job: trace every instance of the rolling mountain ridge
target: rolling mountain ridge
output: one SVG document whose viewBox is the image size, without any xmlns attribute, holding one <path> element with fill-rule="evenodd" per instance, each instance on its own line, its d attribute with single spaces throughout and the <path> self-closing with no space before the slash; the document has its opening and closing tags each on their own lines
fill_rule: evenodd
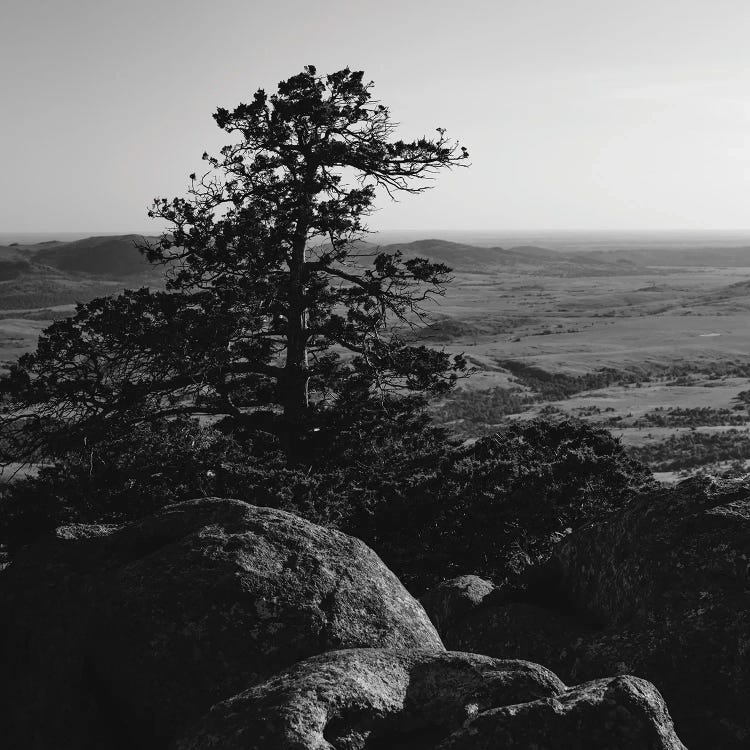
<svg viewBox="0 0 750 750">
<path fill-rule="evenodd" d="M 135 246 L 135 241 L 142 238 L 133 235 L 107 237 L 95 237 L 69 242 L 52 241 L 29 245 L 0 246 L 0 310 L 21 310 L 85 302 L 97 297 L 116 293 L 126 286 L 159 285 L 163 283 L 163 273 L 160 268 L 152 266 L 144 259 Z"/>
<path fill-rule="evenodd" d="M 132 234 L 116 236 L 98 236 L 66 242 L 50 241 L 29 245 L 14 244 L 0 247 L 0 309 L 9 310 L 83 302 L 103 294 L 111 294 L 127 286 L 162 286 L 163 268 L 149 264 L 135 245 L 147 238 Z M 460 274 L 512 274 L 566 278 L 606 276 L 626 276 L 653 272 L 653 266 L 750 266 L 750 247 L 677 250 L 661 248 L 638 250 L 587 251 L 567 252 L 531 245 L 516 246 L 508 248 L 478 246 L 435 238 L 383 245 L 363 241 L 357 244 L 363 254 L 400 251 L 407 257 L 426 257 L 445 264 Z M 728 297 L 745 296 L 743 288 L 727 290 Z"/>
<path fill-rule="evenodd" d="M 482 273 L 512 270 L 512 272 L 565 277 L 632 274 L 637 271 L 637 264 L 619 259 L 606 260 L 599 257 L 591 257 L 586 253 L 567 253 L 536 246 L 518 246 L 509 248 L 493 247 L 480 247 L 436 239 L 429 239 L 383 246 L 380 250 L 385 253 L 400 250 L 407 256 L 425 256 L 436 262 L 443 262 L 457 272 L 468 273 Z"/>
<path fill-rule="evenodd" d="M 136 242 L 143 242 L 144 238 L 136 235 L 93 237 L 71 242 L 52 245 L 45 243 L 32 254 L 33 262 L 54 267 L 67 272 L 88 274 L 113 278 L 141 274 L 149 271 L 153 268 L 137 249 Z"/>
</svg>

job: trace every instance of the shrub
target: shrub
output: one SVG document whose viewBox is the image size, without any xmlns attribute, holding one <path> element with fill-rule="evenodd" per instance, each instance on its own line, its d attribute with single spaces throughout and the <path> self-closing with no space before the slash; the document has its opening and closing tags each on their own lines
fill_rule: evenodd
<svg viewBox="0 0 750 750">
<path fill-rule="evenodd" d="M 321 410 L 312 416 L 313 425 L 300 445 L 305 459 L 299 467 L 288 468 L 278 432 L 278 414 L 257 411 L 241 423 L 235 420 L 207 425 L 194 418 L 162 419 L 139 425 L 126 434 L 76 446 L 57 462 L 41 467 L 37 474 L 0 487 L 0 540 L 14 549 L 65 523 L 123 523 L 141 518 L 171 503 L 202 496 L 234 497 L 256 504 L 290 510 L 323 524 L 342 527 L 355 515 L 354 506 L 366 502 L 367 486 L 375 476 L 378 488 L 388 486 L 389 478 L 407 462 L 402 458 L 444 445 L 445 433 L 430 426 L 420 396 L 374 400 L 367 392 L 353 390 L 337 401 L 337 409 Z"/>
<path fill-rule="evenodd" d="M 200 496 L 226 496 L 291 511 L 320 524 L 333 526 L 360 538 L 374 548 L 408 587 L 417 592 L 456 574 L 475 573 L 500 581 L 548 555 L 556 542 L 568 531 L 616 509 L 652 480 L 646 468 L 625 454 L 618 439 L 577 419 L 539 419 L 511 424 L 503 431 L 469 445 L 459 445 L 429 424 L 418 402 L 393 401 L 388 421 L 382 418 L 382 403 L 368 411 L 367 401 L 353 402 L 330 416 L 329 424 L 309 435 L 307 466 L 287 468 L 283 455 L 256 426 L 245 435 L 224 435 L 220 425 L 204 426 L 189 418 L 142 426 L 130 436 L 97 445 L 96 451 L 77 450 L 64 460 L 8 487 L 1 501 L 4 539 L 12 550 L 63 522 L 124 522 L 146 515 L 169 503 Z"/>
<path fill-rule="evenodd" d="M 653 481 L 649 470 L 626 454 L 619 441 L 608 432 L 572 418 L 542 419 L 514 423 L 502 431 L 469 445 L 448 450 L 432 464 L 428 463 L 414 469 L 389 498 L 383 494 L 366 523 L 360 518 L 350 529 L 373 546 L 412 589 L 420 590 L 443 578 L 472 572 L 500 582 L 528 565 L 547 558 L 553 547 L 567 532 L 617 509 Z"/>
</svg>

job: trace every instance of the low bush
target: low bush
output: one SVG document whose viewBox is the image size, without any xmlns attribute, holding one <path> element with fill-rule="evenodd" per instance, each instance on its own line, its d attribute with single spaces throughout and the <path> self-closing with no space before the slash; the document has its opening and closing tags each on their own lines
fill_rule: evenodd
<svg viewBox="0 0 750 750">
<path fill-rule="evenodd" d="M 571 418 L 541 419 L 511 424 L 500 433 L 462 446 L 431 426 L 417 404 L 394 406 L 389 420 L 382 420 L 382 410 L 370 412 L 360 404 L 357 410 L 339 411 L 331 424 L 309 435 L 308 464 L 288 469 L 268 433 L 224 434 L 220 425 L 204 426 L 190 419 L 159 422 L 139 428 L 127 437 L 71 452 L 66 460 L 41 469 L 37 477 L 23 479 L 5 488 L 0 498 L 1 538 L 13 550 L 58 525 L 71 522 L 126 522 L 146 515 L 170 503 L 198 496 L 226 496 L 286 510 L 357 536 L 374 548 L 407 586 L 417 593 L 447 577 L 472 572 L 499 581 L 546 556 L 566 532 L 616 509 L 651 481 L 650 472 L 624 452 L 619 442 L 607 432 Z"/>
<path fill-rule="evenodd" d="M 597 519 L 622 506 L 654 481 L 645 466 L 627 456 L 619 441 L 608 432 L 572 418 L 539 419 L 514 423 L 496 434 L 446 452 L 436 460 L 415 468 L 390 497 L 382 495 L 367 520 L 361 516 L 352 525 L 352 532 L 369 542 L 413 590 L 420 590 L 441 579 L 472 572 L 500 582 L 525 567 L 548 557 L 554 545 L 570 530 Z"/>
</svg>

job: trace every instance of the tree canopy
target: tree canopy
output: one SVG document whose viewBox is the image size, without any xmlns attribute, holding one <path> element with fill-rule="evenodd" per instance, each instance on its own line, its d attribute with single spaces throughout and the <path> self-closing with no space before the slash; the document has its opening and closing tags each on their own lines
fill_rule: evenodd
<svg viewBox="0 0 750 750">
<path fill-rule="evenodd" d="M 323 413 L 348 400 L 372 401 L 376 396 L 384 409 L 395 408 L 403 394 L 437 392 L 449 388 L 466 365 L 461 357 L 407 343 L 392 324 L 413 325 L 425 317 L 424 302 L 443 293 L 451 269 L 426 259 L 381 252 L 361 242 L 378 189 L 392 197 L 424 191 L 438 171 L 467 163 L 467 150 L 449 139 L 440 127 L 433 138 L 399 140 L 388 108 L 372 98 L 372 83 L 364 83 L 363 73 L 345 69 L 323 77 L 311 66 L 281 84 L 272 96 L 259 89 L 249 103 L 215 111 L 216 124 L 234 138 L 217 156 L 203 155 L 207 171 L 191 175 L 186 198 L 156 199 L 148 215 L 167 221 L 168 230 L 159 240 L 140 247 L 151 262 L 165 265 L 166 290 L 139 289 L 79 306 L 71 318 L 54 323 L 42 334 L 36 351 L 21 358 L 0 383 L 4 458 L 16 461 L 63 454 L 73 445 L 125 433 L 136 425 L 179 415 L 207 415 L 232 429 L 261 428 L 280 438 L 292 463 L 297 462 L 300 437 L 317 426 Z"/>
</svg>

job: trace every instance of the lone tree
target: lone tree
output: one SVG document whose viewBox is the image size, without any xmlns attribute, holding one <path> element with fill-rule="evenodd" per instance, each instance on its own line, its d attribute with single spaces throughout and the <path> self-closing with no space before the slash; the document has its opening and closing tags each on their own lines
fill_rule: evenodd
<svg viewBox="0 0 750 750">
<path fill-rule="evenodd" d="M 372 99 L 372 83 L 363 83 L 363 73 L 345 69 L 323 77 L 310 65 L 268 95 L 259 89 L 250 103 L 214 113 L 216 124 L 236 139 L 215 156 L 203 155 L 208 170 L 201 176 L 192 173 L 186 198 L 156 199 L 148 215 L 168 221 L 169 229 L 158 241 L 140 247 L 151 262 L 165 265 L 167 291 L 136 290 L 79 306 L 74 317 L 53 324 L 42 335 L 36 352 L 22 357 L 0 384 L 4 405 L 2 419 L 6 460 L 28 460 L 35 455 L 57 456 L 82 442 L 123 433 L 137 424 L 178 415 L 210 414 L 236 427 L 261 422 L 281 438 L 290 463 L 298 463 L 300 439 L 322 414 L 353 394 L 371 401 L 376 392 L 386 405 L 407 391 L 423 393 L 449 388 L 464 366 L 462 358 L 409 344 L 393 331 L 392 323 L 415 324 L 424 318 L 423 302 L 443 291 L 450 269 L 422 258 L 405 258 L 399 253 L 370 252 L 361 238 L 378 188 L 392 197 L 426 190 L 437 171 L 466 163 L 468 153 L 438 128 L 435 139 L 398 140 L 388 108 Z"/>
</svg>

